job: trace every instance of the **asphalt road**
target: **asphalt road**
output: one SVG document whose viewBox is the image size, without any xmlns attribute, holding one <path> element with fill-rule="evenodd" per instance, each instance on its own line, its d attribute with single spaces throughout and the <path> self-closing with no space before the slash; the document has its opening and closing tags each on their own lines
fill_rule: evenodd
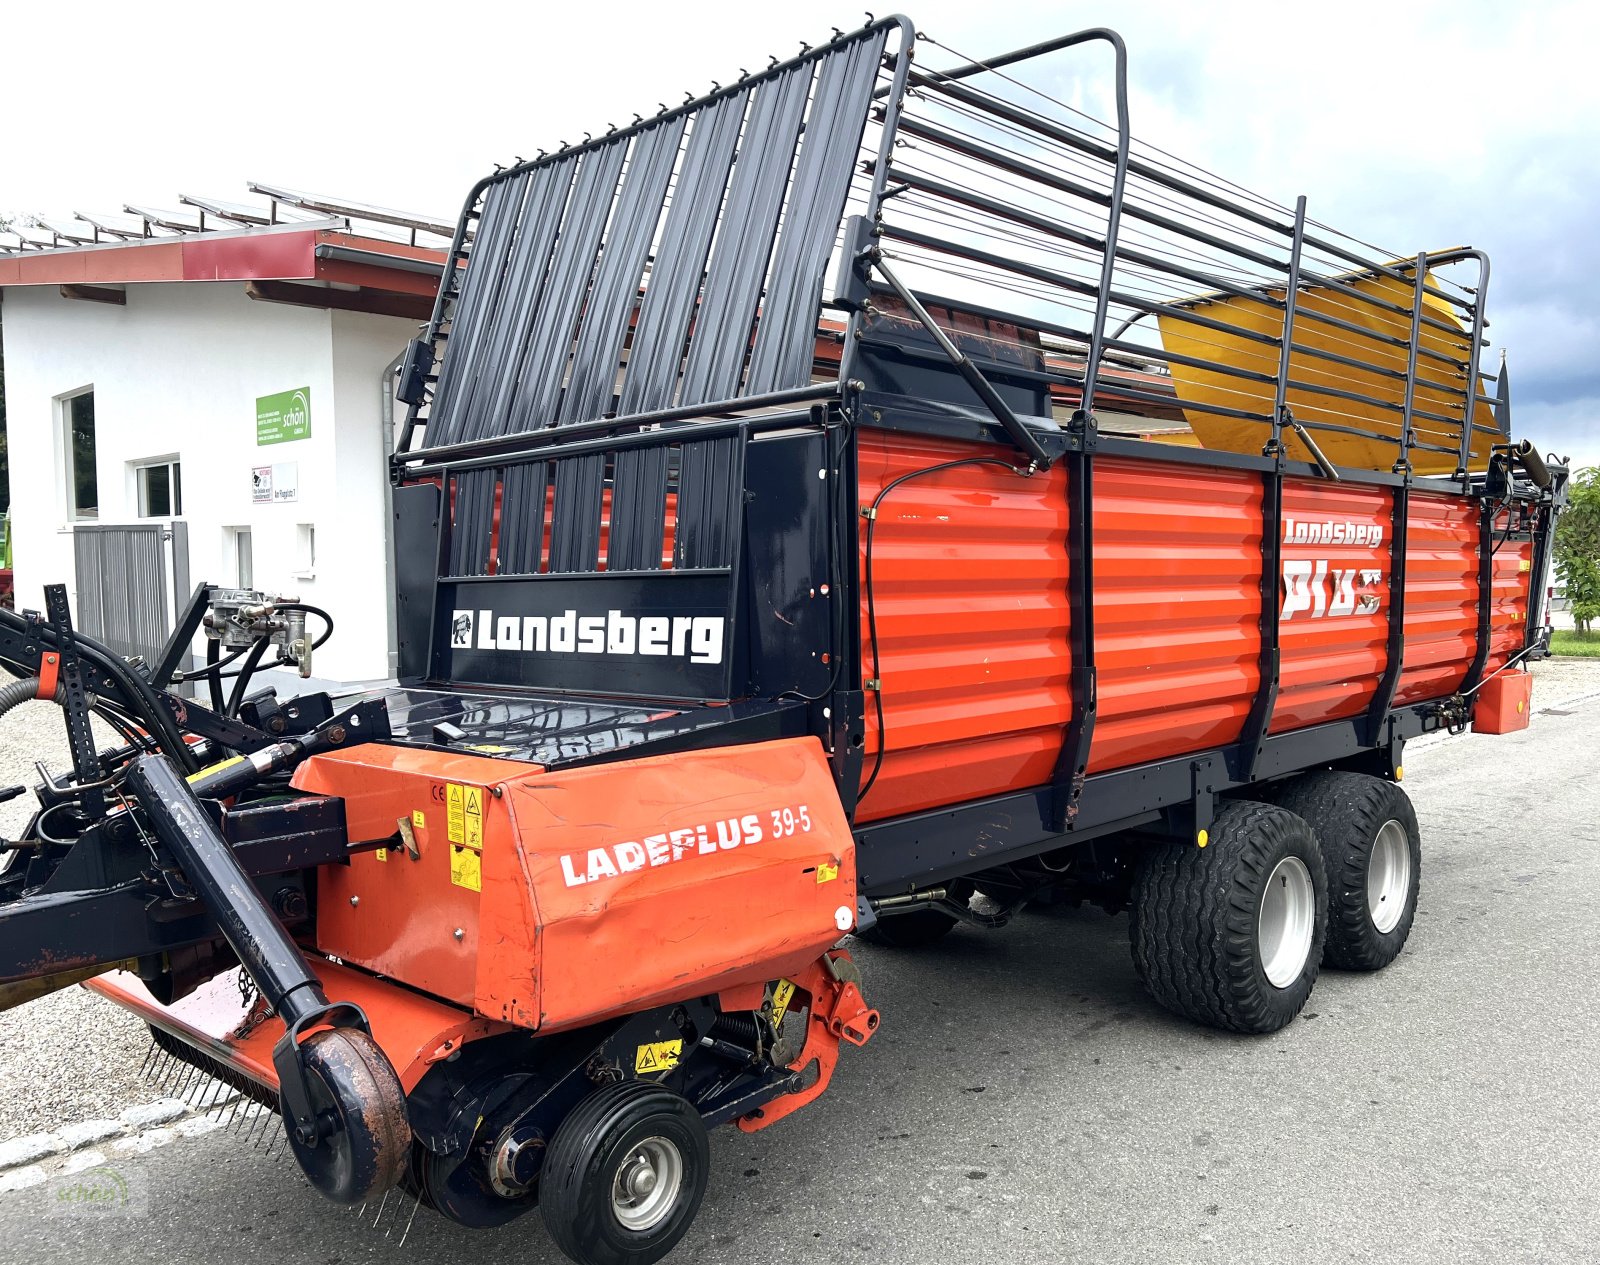
<svg viewBox="0 0 1600 1265">
<path fill-rule="evenodd" d="M 869 998 L 885 1017 L 877 1040 L 845 1056 L 831 1091 L 809 1109 L 757 1136 L 717 1131 L 708 1200 L 673 1261 L 1057 1262 L 1594 1261 L 1600 1233 L 1600 754 L 1600 701 L 1546 706 L 1525 734 L 1414 746 L 1405 765 L 1424 831 L 1423 897 L 1410 946 L 1381 975 L 1324 974 L 1302 1019 L 1269 1038 L 1240 1038 L 1199 1030 L 1158 1010 L 1143 995 L 1128 957 L 1125 920 L 1089 910 L 1041 909 L 999 933 L 960 929 L 939 947 L 908 956 L 859 946 Z M 217 1132 L 110 1162 L 132 1209 L 121 1213 L 61 1205 L 50 1185 L 0 1195 L 0 1258 L 17 1261 L 222 1262 L 253 1259 L 333 1265 L 395 1259 L 529 1265 L 561 1261 L 534 1216 L 495 1232 L 467 1232 L 421 1210 L 400 1249 L 412 1202 L 392 1197 L 378 1221 L 327 1205 L 308 1190 L 295 1169 Z"/>
</svg>

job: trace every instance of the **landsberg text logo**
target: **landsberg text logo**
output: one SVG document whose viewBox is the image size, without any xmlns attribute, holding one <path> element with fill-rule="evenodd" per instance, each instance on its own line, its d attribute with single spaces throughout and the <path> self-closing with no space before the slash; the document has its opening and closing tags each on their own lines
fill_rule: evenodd
<svg viewBox="0 0 1600 1265">
<path fill-rule="evenodd" d="M 498 615 L 490 609 L 452 611 L 451 646 L 455 649 L 553 654 L 583 654 L 687 658 L 696 664 L 719 664 L 723 660 L 726 618 L 719 616 L 630 616 L 615 608 L 602 615 L 581 615 L 571 608 L 555 616 Z"/>
</svg>

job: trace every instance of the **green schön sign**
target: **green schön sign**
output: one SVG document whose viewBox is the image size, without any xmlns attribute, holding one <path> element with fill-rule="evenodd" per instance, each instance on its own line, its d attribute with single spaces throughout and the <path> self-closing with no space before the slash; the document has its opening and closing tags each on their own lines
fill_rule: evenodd
<svg viewBox="0 0 1600 1265">
<path fill-rule="evenodd" d="M 256 419 L 257 445 L 275 444 L 309 438 L 311 434 L 311 415 L 309 386 L 258 398 Z"/>
</svg>

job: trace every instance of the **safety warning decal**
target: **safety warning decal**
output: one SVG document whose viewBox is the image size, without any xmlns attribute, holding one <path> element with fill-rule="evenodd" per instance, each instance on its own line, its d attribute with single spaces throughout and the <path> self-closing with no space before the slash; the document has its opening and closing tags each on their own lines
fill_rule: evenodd
<svg viewBox="0 0 1600 1265">
<path fill-rule="evenodd" d="M 481 850 L 483 834 L 483 804 L 484 792 L 482 788 L 450 783 L 446 789 L 447 821 L 447 838 L 451 844 L 463 844 L 469 847 Z"/>
<path fill-rule="evenodd" d="M 785 978 L 779 980 L 774 988 L 772 1002 L 772 1024 L 775 1029 L 780 1026 L 785 1016 L 795 994 L 795 985 L 789 980 Z"/>
<path fill-rule="evenodd" d="M 683 1042 L 680 1038 L 668 1041 L 642 1044 L 637 1047 L 636 1056 L 636 1073 L 643 1074 L 663 1072 L 677 1067 L 681 1060 Z"/>
<path fill-rule="evenodd" d="M 447 837 L 452 844 L 464 843 L 465 831 L 464 798 L 465 788 L 458 784 L 449 784 L 446 789 L 447 803 Z"/>
<path fill-rule="evenodd" d="M 451 881 L 453 885 L 481 892 L 481 853 L 472 847 L 456 844 L 450 846 L 451 858 Z"/>
</svg>

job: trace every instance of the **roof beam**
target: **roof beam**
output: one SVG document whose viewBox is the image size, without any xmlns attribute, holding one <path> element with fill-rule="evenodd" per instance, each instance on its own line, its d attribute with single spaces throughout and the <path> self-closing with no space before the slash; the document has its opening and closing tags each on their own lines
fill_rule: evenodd
<svg viewBox="0 0 1600 1265">
<path fill-rule="evenodd" d="M 351 311 L 425 321 L 432 315 L 433 298 L 389 293 L 371 289 L 341 290 L 280 281 L 259 280 L 247 282 L 245 288 L 247 295 L 254 300 L 320 308 Z"/>
<path fill-rule="evenodd" d="M 126 290 L 122 288 L 77 284 L 63 284 L 58 287 L 62 298 L 125 306 L 127 301 Z"/>
</svg>

